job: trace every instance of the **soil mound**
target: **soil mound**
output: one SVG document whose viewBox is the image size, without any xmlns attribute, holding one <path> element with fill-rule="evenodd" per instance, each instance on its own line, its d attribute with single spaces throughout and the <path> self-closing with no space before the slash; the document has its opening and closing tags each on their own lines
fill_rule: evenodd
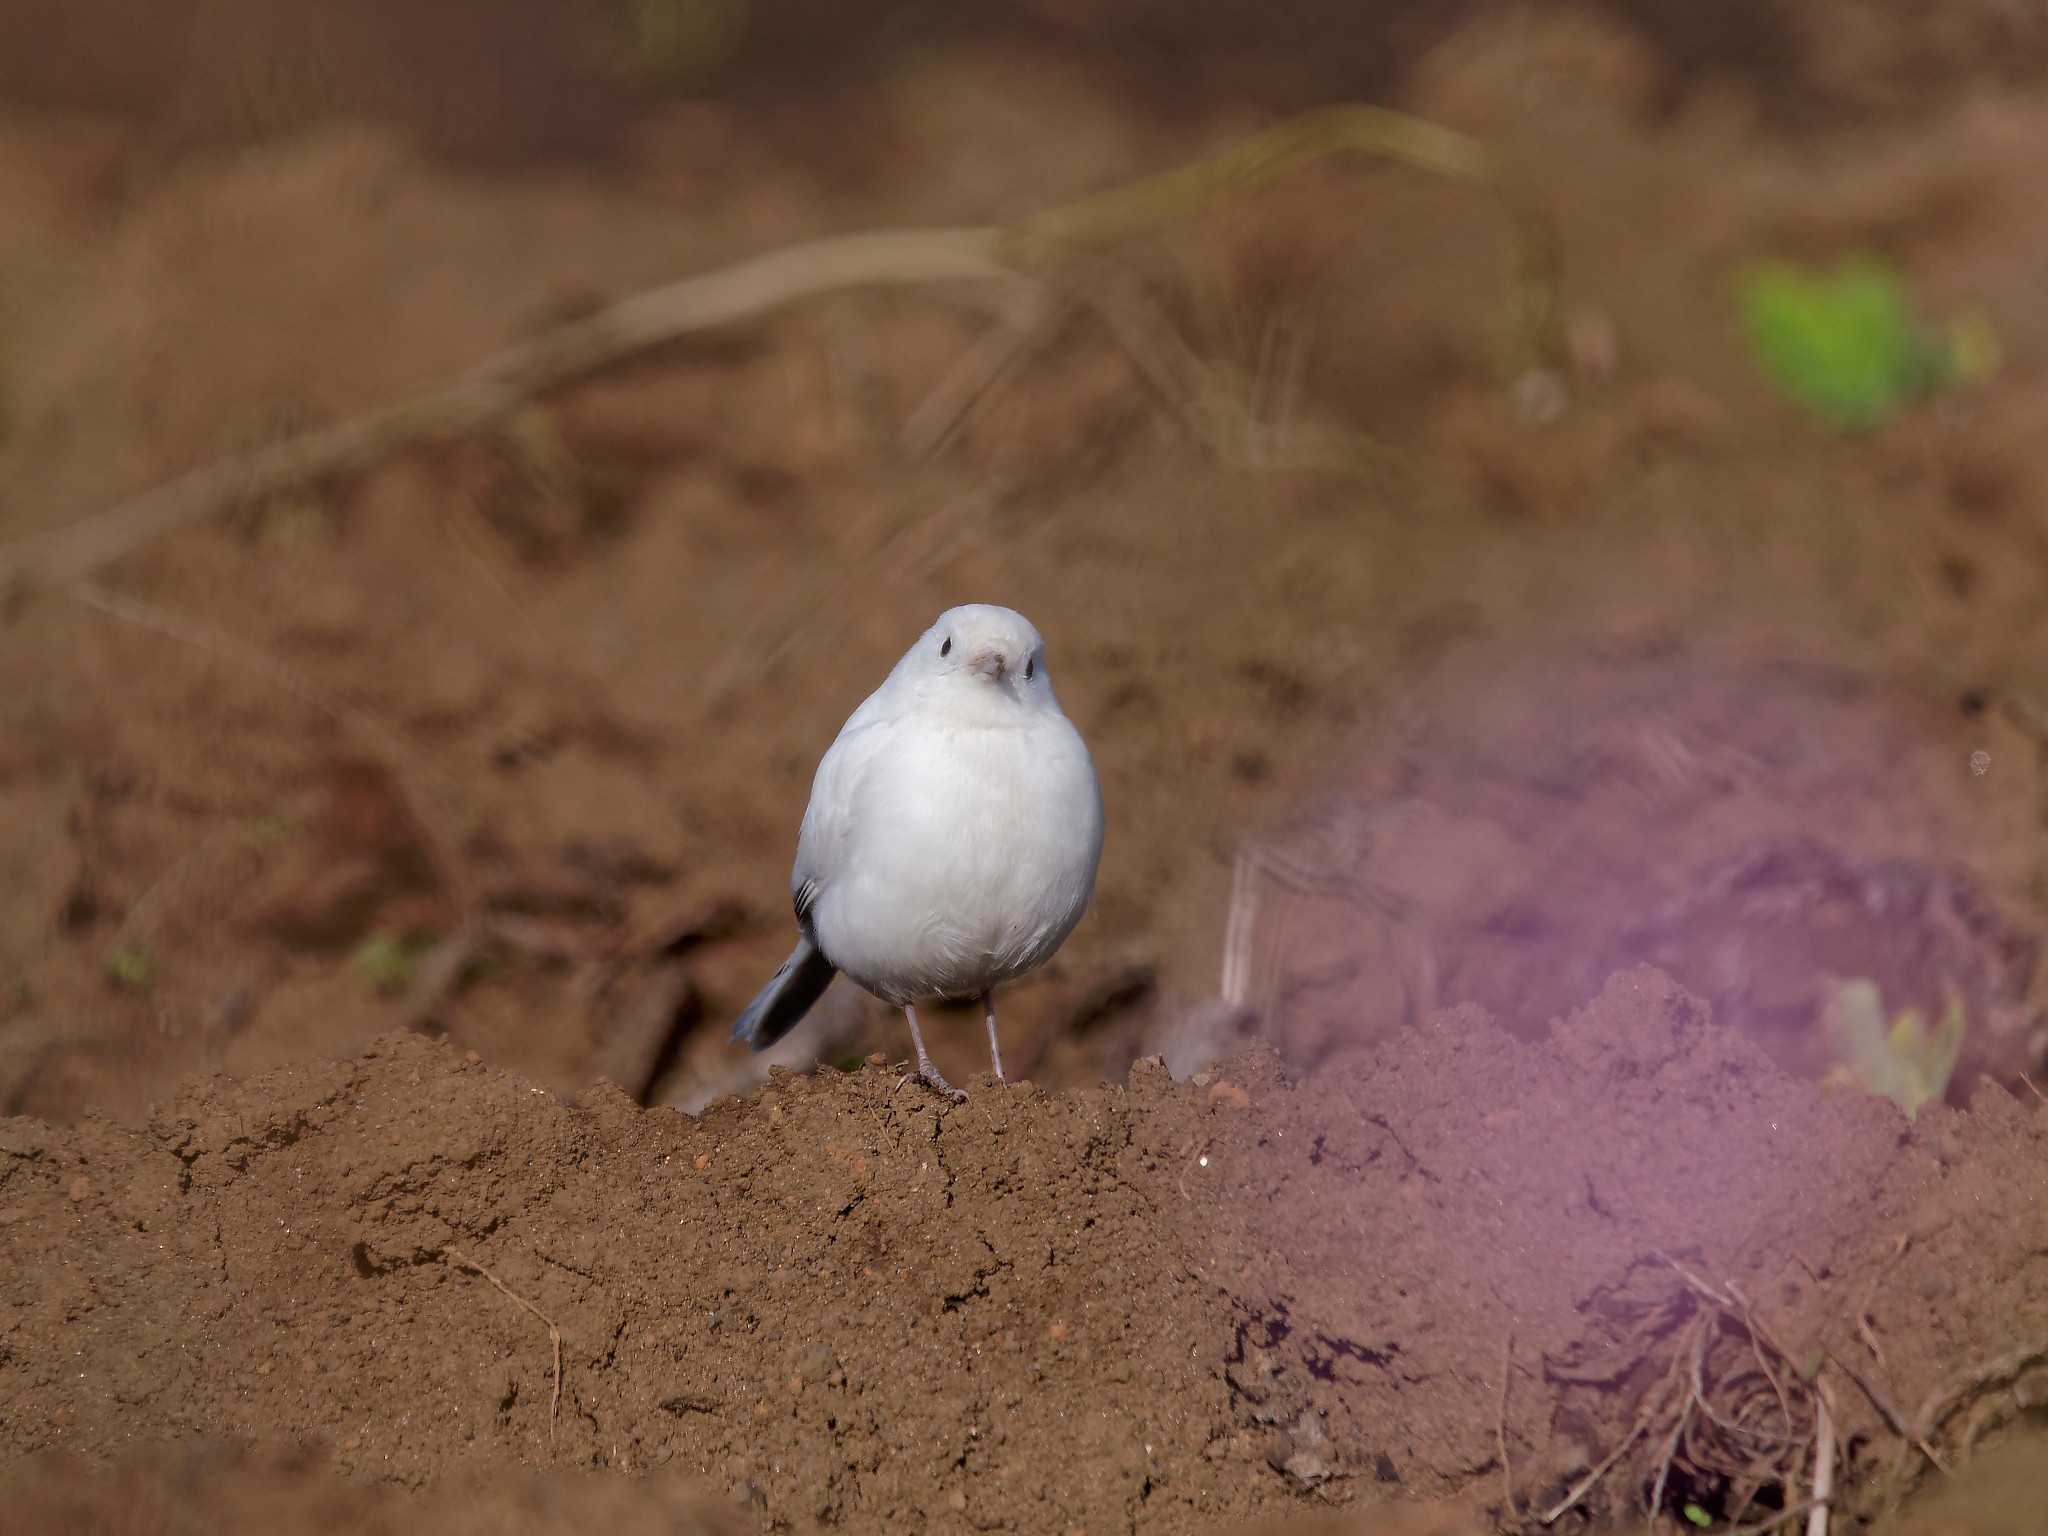
<svg viewBox="0 0 2048 1536">
<path fill-rule="evenodd" d="M 325 1510 L 303 1524 L 482 1520 L 482 1508 L 516 1509 L 525 1528 L 697 1518 L 703 1528 L 1226 1530 L 1323 1506 L 1455 1500 L 1465 1521 L 1510 1524 L 1577 1496 L 1572 1516 L 1638 1518 L 1652 1492 L 1720 1519 L 1796 1504 L 1823 1398 L 1840 1434 L 1836 1484 L 1859 1512 L 1909 1490 L 1929 1449 L 1949 1462 L 2002 1421 L 2034 1416 L 2048 1329 L 2048 1113 L 1990 1088 L 1966 1112 L 1931 1104 L 1911 1123 L 1889 1103 L 1796 1081 L 1657 971 L 1629 971 L 1534 1044 L 1465 1007 L 1294 1083 L 1262 1046 L 1184 1082 L 1145 1060 L 1123 1085 L 1056 1093 L 984 1079 L 966 1105 L 941 1104 L 885 1066 L 790 1077 L 691 1117 L 598 1089 L 571 1103 L 420 1037 L 392 1036 L 354 1060 L 191 1084 L 141 1126 L 0 1121 L 0 1443 L 42 1524 L 119 1527 L 171 1491 L 215 1529 L 274 1528 L 279 1509 Z M 1735 1443 L 1760 1448 L 1744 1476 L 1725 1467 Z M 525 1467 L 592 1474 L 532 1484 Z M 490 1478 L 486 1505 L 450 1491 Z"/>
</svg>

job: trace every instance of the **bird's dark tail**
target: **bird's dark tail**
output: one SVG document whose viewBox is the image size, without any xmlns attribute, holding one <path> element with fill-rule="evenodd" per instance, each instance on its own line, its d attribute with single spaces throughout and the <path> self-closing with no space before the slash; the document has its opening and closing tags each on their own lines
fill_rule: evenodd
<svg viewBox="0 0 2048 1536">
<path fill-rule="evenodd" d="M 801 936 L 790 956 L 737 1018 L 730 1040 L 750 1042 L 755 1051 L 767 1050 L 796 1026 L 832 981 L 837 971 L 807 935 Z"/>
</svg>

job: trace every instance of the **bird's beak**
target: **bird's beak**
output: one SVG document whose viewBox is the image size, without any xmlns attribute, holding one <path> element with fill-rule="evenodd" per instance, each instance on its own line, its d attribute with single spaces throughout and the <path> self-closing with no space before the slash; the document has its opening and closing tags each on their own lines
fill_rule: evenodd
<svg viewBox="0 0 2048 1536">
<path fill-rule="evenodd" d="M 1007 659 L 1000 650 L 990 649 L 978 652 L 970 659 L 970 670 L 995 682 L 1001 682 L 1005 677 L 1008 667 Z"/>
</svg>

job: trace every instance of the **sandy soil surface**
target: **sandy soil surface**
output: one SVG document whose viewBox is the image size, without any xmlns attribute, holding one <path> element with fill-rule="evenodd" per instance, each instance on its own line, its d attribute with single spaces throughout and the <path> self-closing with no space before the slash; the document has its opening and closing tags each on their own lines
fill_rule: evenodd
<svg viewBox="0 0 2048 1536">
<path fill-rule="evenodd" d="M 1723 6 L 1712 29 L 1653 5 L 1191 7 L 1018 0 L 966 21 L 886 6 L 450 6 L 128 5 L 8 7 L 0 42 L 0 563 L 172 476 L 391 403 L 615 298 L 784 245 L 862 229 L 1007 221 L 1181 163 L 1318 103 L 1380 101 L 1481 138 L 1555 226 L 1559 326 L 1540 370 L 1516 354 L 1514 230 L 1473 188 L 1365 158 L 1336 159 L 1076 260 L 1022 323 L 969 283 L 826 296 L 593 371 L 488 424 L 135 540 L 87 577 L 5 594 L 0 695 L 0 1480 L 35 1528 L 646 1529 L 1472 1531 L 1602 1527 L 1730 1530 L 1809 1498 L 1825 1404 L 1843 1528 L 1995 1532 L 2048 1503 L 2048 1111 L 2040 1104 L 2048 748 L 2048 312 L 2039 295 L 2048 22 L 1990 0 L 1911 19 L 1844 4 Z M 1029 612 L 1103 775 L 1110 831 L 1096 908 L 1054 964 L 1003 999 L 1008 1084 L 943 1107 L 900 1079 L 901 1021 L 844 985 L 769 1062 L 727 1048 L 729 1020 L 787 948 L 786 870 L 811 769 L 840 721 L 935 612 L 974 598 Z M 1770 391 L 1744 350 L 1729 291 L 1740 262 L 1871 249 L 1895 261 L 1930 314 L 1988 319 L 2001 370 L 1853 440 L 1825 435 Z M 1838 1060 L 1821 1001 L 1846 976 L 1929 1012 L 1956 993 L 1971 1025 L 1946 1097 L 1918 1114 L 1820 1081 Z M 940 1012 L 933 1050 L 957 1082 L 982 1065 L 978 1019 Z"/>
</svg>

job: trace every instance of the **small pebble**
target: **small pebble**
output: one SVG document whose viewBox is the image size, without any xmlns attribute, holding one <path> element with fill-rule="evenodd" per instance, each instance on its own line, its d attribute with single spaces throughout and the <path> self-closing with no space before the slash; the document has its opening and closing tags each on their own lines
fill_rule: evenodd
<svg viewBox="0 0 2048 1536">
<path fill-rule="evenodd" d="M 1250 1102 L 1248 1094 L 1240 1087 L 1226 1079 L 1219 1079 L 1208 1089 L 1207 1100 L 1212 1105 L 1221 1105 L 1240 1110 L 1249 1108 Z"/>
<path fill-rule="evenodd" d="M 955 1512 L 964 1512 L 967 1506 L 967 1499 L 963 1491 L 956 1489 L 949 1494 L 947 1500 L 948 1507 Z"/>
<path fill-rule="evenodd" d="M 79 1175 L 70 1182 L 67 1191 L 69 1199 L 75 1203 L 82 1202 L 92 1195 L 92 1185 L 90 1179 L 83 1175 Z"/>
</svg>

